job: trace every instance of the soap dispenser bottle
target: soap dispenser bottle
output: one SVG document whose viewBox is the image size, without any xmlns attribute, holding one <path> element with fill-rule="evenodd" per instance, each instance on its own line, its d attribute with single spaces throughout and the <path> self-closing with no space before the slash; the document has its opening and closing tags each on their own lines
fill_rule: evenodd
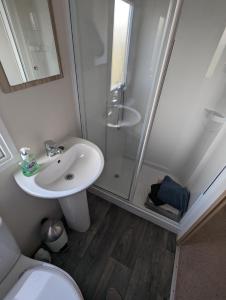
<svg viewBox="0 0 226 300">
<path fill-rule="evenodd" d="M 20 149 L 20 153 L 22 160 L 22 162 L 20 162 L 21 169 L 24 175 L 28 177 L 33 175 L 37 173 L 40 169 L 40 165 L 37 162 L 34 155 L 30 153 L 30 148 L 26 147 Z"/>
</svg>

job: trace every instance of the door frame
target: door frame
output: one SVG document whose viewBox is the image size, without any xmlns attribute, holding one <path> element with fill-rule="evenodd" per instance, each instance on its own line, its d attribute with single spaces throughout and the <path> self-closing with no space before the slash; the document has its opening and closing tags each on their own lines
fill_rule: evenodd
<svg viewBox="0 0 226 300">
<path fill-rule="evenodd" d="M 185 215 L 182 219 L 180 223 L 180 227 L 177 238 L 177 243 L 180 244 L 191 234 L 195 231 L 207 221 L 212 215 L 215 211 L 217 212 L 222 206 L 225 200 L 226 196 L 226 169 L 217 178 L 207 191 L 199 197 L 193 205 L 189 209 Z"/>
<path fill-rule="evenodd" d="M 203 214 L 200 218 L 196 220 L 188 230 L 183 235 L 178 237 L 177 239 L 177 243 L 178 245 L 182 245 L 194 234 L 202 227 L 216 214 L 226 205 L 226 191 L 224 191 L 215 201 Z"/>
</svg>

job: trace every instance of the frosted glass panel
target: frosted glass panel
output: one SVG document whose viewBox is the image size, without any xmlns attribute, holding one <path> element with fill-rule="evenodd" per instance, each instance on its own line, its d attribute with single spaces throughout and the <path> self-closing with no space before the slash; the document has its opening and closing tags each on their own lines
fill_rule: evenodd
<svg viewBox="0 0 226 300">
<path fill-rule="evenodd" d="M 130 33 L 129 29 L 130 19 L 132 9 L 131 5 L 126 2 L 122 0 L 115 0 L 114 15 L 113 38 L 112 60 L 111 81 L 111 89 L 121 84 L 125 83 L 127 68 L 127 54 L 129 45 Z"/>
</svg>

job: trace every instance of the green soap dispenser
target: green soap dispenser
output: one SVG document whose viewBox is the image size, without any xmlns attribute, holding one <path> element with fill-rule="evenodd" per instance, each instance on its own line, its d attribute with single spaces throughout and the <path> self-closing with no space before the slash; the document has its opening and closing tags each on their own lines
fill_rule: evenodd
<svg viewBox="0 0 226 300">
<path fill-rule="evenodd" d="M 20 153 L 22 160 L 23 161 L 19 163 L 22 171 L 25 176 L 29 177 L 34 175 L 39 172 L 40 168 L 40 166 L 37 162 L 34 155 L 30 153 L 30 148 L 26 147 L 24 147 L 20 149 Z"/>
</svg>

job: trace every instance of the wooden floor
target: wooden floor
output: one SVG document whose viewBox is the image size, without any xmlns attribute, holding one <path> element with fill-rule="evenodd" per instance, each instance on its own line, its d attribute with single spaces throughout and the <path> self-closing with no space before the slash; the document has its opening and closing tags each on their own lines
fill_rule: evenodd
<svg viewBox="0 0 226 300">
<path fill-rule="evenodd" d="M 122 299 L 131 300 L 152 300 L 169 299 L 169 298 L 175 251 L 175 235 L 165 230 L 95 196 L 89 193 L 88 198 L 91 217 L 91 228 L 85 233 L 69 232 L 69 249 L 63 253 L 53 255 L 53 263 L 68 272 L 75 280 L 79 286 L 86 300 L 96 299 L 101 300 L 106 298 L 106 291 L 111 287 L 116 288 L 121 295 Z"/>
</svg>

